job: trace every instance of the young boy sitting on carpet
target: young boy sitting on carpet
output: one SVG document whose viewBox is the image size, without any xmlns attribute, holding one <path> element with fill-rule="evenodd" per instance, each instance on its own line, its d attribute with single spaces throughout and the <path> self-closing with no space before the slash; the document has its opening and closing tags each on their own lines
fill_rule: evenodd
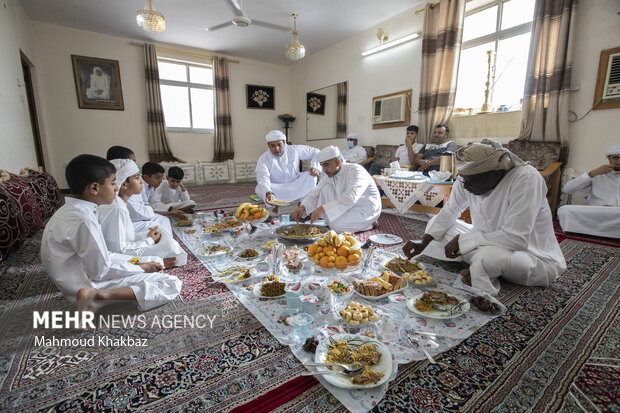
<svg viewBox="0 0 620 413">
<path fill-rule="evenodd" d="M 139 233 L 134 229 L 127 206 L 128 199 L 133 195 L 140 194 L 143 186 L 139 170 L 135 162 L 128 159 L 115 159 L 110 162 L 116 167 L 116 184 L 119 188 L 118 195 L 110 205 L 100 205 L 99 210 L 99 220 L 106 243 L 110 251 L 120 253 L 138 256 L 145 255 L 161 256 L 164 260 L 164 267 L 169 268 L 175 265 L 181 266 L 187 263 L 187 254 L 173 238 L 167 234 L 159 232 L 155 226 Z"/>
<path fill-rule="evenodd" d="M 162 182 L 149 199 L 150 203 L 156 211 L 169 211 L 172 209 L 178 209 L 187 213 L 193 213 L 196 203 L 190 199 L 188 192 L 182 183 L 184 172 L 180 167 L 173 166 L 168 169 L 166 180 Z"/>
<path fill-rule="evenodd" d="M 139 262 L 132 264 L 132 256 L 110 253 L 107 248 L 97 217 L 97 206 L 112 203 L 116 197 L 115 168 L 111 163 L 102 158 L 92 155 L 80 155 L 72 160 L 67 166 L 65 176 L 74 198 L 67 197 L 65 205 L 56 211 L 46 226 L 42 236 L 41 253 L 42 262 L 55 285 L 70 302 L 77 302 L 78 311 L 96 311 L 104 305 L 125 300 L 136 301 L 141 310 L 147 310 L 173 300 L 181 290 L 182 283 L 177 277 L 157 272 L 163 270 L 163 260 L 158 257 L 139 257 Z"/>
</svg>

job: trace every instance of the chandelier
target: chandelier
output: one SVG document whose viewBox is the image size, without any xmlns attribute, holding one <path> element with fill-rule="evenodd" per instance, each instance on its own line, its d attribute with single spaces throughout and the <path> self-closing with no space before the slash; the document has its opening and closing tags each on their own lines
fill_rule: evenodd
<svg viewBox="0 0 620 413">
<path fill-rule="evenodd" d="M 297 14 L 291 14 L 294 19 L 294 28 L 292 32 L 293 36 L 293 42 L 286 45 L 286 57 L 292 60 L 296 61 L 302 59 L 305 55 L 305 48 L 299 41 L 297 37 L 298 33 L 296 29 L 296 20 Z"/>
<path fill-rule="evenodd" d="M 139 27 L 146 31 L 156 32 L 160 32 L 165 30 L 165 22 L 163 14 L 159 12 L 154 9 L 152 0 L 147 0 L 147 2 L 144 9 L 138 10 L 136 18 L 137 23 Z"/>
</svg>

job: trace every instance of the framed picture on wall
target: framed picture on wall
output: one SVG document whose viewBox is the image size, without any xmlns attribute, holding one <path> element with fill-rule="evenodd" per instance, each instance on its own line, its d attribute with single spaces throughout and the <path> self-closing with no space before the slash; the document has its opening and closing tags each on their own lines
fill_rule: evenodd
<svg viewBox="0 0 620 413">
<path fill-rule="evenodd" d="M 319 115 L 325 115 L 326 95 L 322 94 L 314 93 L 307 93 L 307 113 Z"/>
<path fill-rule="evenodd" d="M 275 110 L 275 87 L 270 86 L 254 85 L 246 84 L 246 93 L 247 109 L 264 109 Z"/>
<path fill-rule="evenodd" d="M 113 60 L 82 56 L 72 55 L 72 62 L 78 102 L 79 108 L 86 109 L 124 110 L 119 64 L 118 60 Z"/>
</svg>

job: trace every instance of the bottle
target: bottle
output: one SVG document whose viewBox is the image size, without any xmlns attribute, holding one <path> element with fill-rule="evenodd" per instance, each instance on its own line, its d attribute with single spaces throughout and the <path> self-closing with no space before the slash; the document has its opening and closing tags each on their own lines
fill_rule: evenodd
<svg viewBox="0 0 620 413">
<path fill-rule="evenodd" d="M 452 175 L 453 178 L 456 177 L 455 158 L 454 152 L 446 151 L 441 154 L 440 161 L 440 172 L 444 172 L 449 171 Z"/>
</svg>

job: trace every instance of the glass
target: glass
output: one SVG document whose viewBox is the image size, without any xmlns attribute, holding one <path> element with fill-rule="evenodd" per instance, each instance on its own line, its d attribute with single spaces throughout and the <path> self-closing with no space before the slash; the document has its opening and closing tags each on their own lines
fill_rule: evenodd
<svg viewBox="0 0 620 413">
<path fill-rule="evenodd" d="M 188 88 L 179 86 L 161 85 L 162 104 L 164 112 L 167 127 L 174 127 L 187 128 L 191 127 L 190 120 L 188 93 Z"/>
<path fill-rule="evenodd" d="M 493 107 L 504 105 L 515 110 L 520 109 L 520 100 L 523 98 L 531 33 L 526 33 L 521 35 L 508 38 L 499 41 L 496 62 L 496 67 L 494 84 L 493 89 Z"/>
<path fill-rule="evenodd" d="M 497 6 L 493 6 L 465 17 L 463 29 L 463 42 L 496 32 L 497 20 L 497 14 L 498 8 Z"/>
<path fill-rule="evenodd" d="M 281 215 L 281 224 L 282 226 L 289 225 L 290 223 L 290 215 L 288 214 L 285 214 Z"/>
<path fill-rule="evenodd" d="M 301 291 L 299 290 L 295 291 L 291 290 L 287 290 L 285 293 L 286 303 L 286 308 L 289 313 L 292 314 L 302 311 L 302 304 L 299 297 L 300 297 Z"/>
<path fill-rule="evenodd" d="M 179 64 L 168 62 L 159 61 L 158 64 L 159 71 L 159 75 L 160 79 L 167 80 L 180 81 L 187 82 L 187 70 L 185 64 Z"/>
<path fill-rule="evenodd" d="M 307 338 L 312 336 L 312 326 L 314 319 L 312 316 L 306 313 L 302 313 L 295 316 L 291 317 L 291 322 L 293 326 L 293 333 L 295 342 L 299 343 L 303 343 Z"/>
<path fill-rule="evenodd" d="M 455 99 L 455 108 L 481 108 L 485 100 L 484 94 L 488 68 L 488 56 L 486 52 L 489 50 L 494 50 L 494 42 L 490 42 L 485 44 L 467 49 L 462 50 L 459 65 L 457 93 Z M 491 65 L 494 64 L 492 59 Z"/>
<path fill-rule="evenodd" d="M 190 83 L 195 83 L 199 84 L 212 85 L 213 83 L 213 78 L 212 69 L 210 68 L 203 67 L 189 66 Z"/>
<path fill-rule="evenodd" d="M 533 20 L 534 8 L 534 0 L 513 0 L 503 4 L 501 30 L 502 30 L 517 26 L 524 23 L 530 22 Z"/>
<path fill-rule="evenodd" d="M 193 128 L 200 129 L 214 129 L 214 123 L 213 94 L 213 90 L 204 89 L 190 88 L 191 98 L 191 104 L 193 124 Z M 166 124 L 168 122 L 166 117 Z"/>
</svg>

